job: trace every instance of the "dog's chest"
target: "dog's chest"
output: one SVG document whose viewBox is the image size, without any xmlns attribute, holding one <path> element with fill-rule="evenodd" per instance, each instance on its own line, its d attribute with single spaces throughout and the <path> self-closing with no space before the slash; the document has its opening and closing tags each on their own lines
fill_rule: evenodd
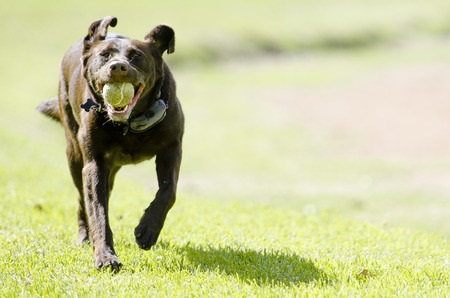
<svg viewBox="0 0 450 298">
<path fill-rule="evenodd" d="M 160 147 L 158 143 L 153 140 L 135 138 L 127 139 L 121 140 L 112 144 L 112 146 L 107 149 L 105 153 L 105 158 L 110 161 L 113 165 L 121 166 L 129 164 L 136 164 L 154 157 L 158 151 Z"/>
</svg>

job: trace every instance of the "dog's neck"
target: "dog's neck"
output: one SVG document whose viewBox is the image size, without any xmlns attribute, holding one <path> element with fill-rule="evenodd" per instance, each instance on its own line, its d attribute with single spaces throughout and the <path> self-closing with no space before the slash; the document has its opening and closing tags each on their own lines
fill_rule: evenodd
<svg viewBox="0 0 450 298">
<path fill-rule="evenodd" d="M 149 130 L 161 122 L 165 118 L 168 107 L 168 99 L 171 95 L 166 93 L 167 99 L 161 98 L 161 89 L 157 94 L 157 95 L 153 104 L 149 108 L 139 115 L 130 118 L 127 123 L 123 125 L 123 133 L 125 136 L 128 132 L 137 133 L 142 133 Z M 85 102 L 79 106 L 87 112 L 91 111 L 101 113 L 107 110 L 99 103 L 90 97 Z"/>
</svg>

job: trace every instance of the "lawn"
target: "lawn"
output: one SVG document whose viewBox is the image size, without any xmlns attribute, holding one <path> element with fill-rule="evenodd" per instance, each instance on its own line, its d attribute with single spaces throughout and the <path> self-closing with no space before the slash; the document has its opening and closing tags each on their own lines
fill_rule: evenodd
<svg viewBox="0 0 450 298">
<path fill-rule="evenodd" d="M 416 233 L 402 229 L 387 229 L 344 219 L 331 214 L 307 215 L 297 211 L 239 203 L 222 202 L 186 197 L 180 198 L 169 218 L 160 242 L 149 252 L 140 251 L 134 243 L 132 231 L 140 212 L 137 202 L 114 200 L 112 225 L 115 231 L 117 251 L 125 265 L 119 274 L 95 271 L 92 265 L 91 249 L 86 246 L 79 248 L 74 245 L 75 226 L 67 219 L 73 219 L 74 203 L 60 204 L 61 190 L 56 188 L 41 205 L 22 204 L 31 210 L 26 220 L 12 215 L 3 218 L 15 226 L 1 232 L 1 292 L 3 297 L 28 296 L 100 296 L 104 297 L 149 296 L 231 296 L 235 297 L 266 296 L 358 296 L 444 297 L 448 295 L 449 277 L 448 241 L 436 236 Z M 145 197 L 145 192 L 134 191 L 135 187 L 124 185 L 123 190 L 131 196 Z"/>
<path fill-rule="evenodd" d="M 101 297 L 186 296 L 278 297 L 283 296 L 327 297 L 448 297 L 450 274 L 450 213 L 450 151 L 446 152 L 446 124 L 436 120 L 449 108 L 441 82 L 447 80 L 445 67 L 450 66 L 448 35 L 450 31 L 449 1 L 344 1 L 337 3 L 329 1 L 195 1 L 170 1 L 151 4 L 146 1 L 120 2 L 116 1 L 76 2 L 25 1 L 12 3 L 1 12 L 0 27 L 4 42 L 0 49 L 1 77 L 5 91 L 0 130 L 0 297 L 97 296 Z M 90 22 L 106 15 L 116 15 L 119 21 L 115 31 L 140 39 L 158 23 L 164 22 L 174 26 L 177 38 L 175 54 L 166 57 L 178 82 L 178 93 L 187 118 L 183 162 L 177 199 L 155 248 L 149 251 L 141 251 L 134 242 L 133 229 L 156 191 L 154 161 L 124 168 L 118 175 L 110 206 L 111 221 L 117 254 L 125 265 L 119 274 L 94 270 L 92 258 L 92 247 L 76 247 L 76 195 L 66 163 L 64 134 L 60 126 L 38 114 L 34 109 L 40 101 L 56 95 L 60 58 L 69 45 L 85 34 Z M 429 99 L 421 110 L 433 112 L 421 125 L 430 128 L 421 134 L 420 126 L 412 125 L 408 136 L 398 127 L 389 125 L 394 118 L 402 119 L 414 105 L 414 95 L 422 82 Z M 387 94 L 388 102 L 374 105 L 369 99 L 392 78 L 396 80 L 393 86 L 412 90 L 409 104 L 396 106 L 395 93 Z M 380 105 L 393 111 L 395 117 L 383 117 L 385 123 L 369 124 Z M 366 104 L 373 113 L 338 118 L 342 109 L 363 111 Z M 434 150 L 425 150 L 414 134 Z M 336 104 L 335 95 L 350 107 Z M 377 140 L 387 140 L 381 147 Z M 365 117 L 367 123 L 356 122 Z"/>
</svg>

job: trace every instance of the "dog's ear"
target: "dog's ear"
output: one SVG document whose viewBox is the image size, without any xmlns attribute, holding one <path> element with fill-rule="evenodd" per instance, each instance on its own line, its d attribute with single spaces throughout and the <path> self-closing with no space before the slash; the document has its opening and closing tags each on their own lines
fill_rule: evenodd
<svg viewBox="0 0 450 298">
<path fill-rule="evenodd" d="M 170 54 L 174 52 L 175 48 L 175 35 L 174 30 L 170 27 L 166 25 L 158 25 L 149 33 L 145 37 L 145 41 L 150 42 L 148 43 L 154 44 L 159 51 L 161 55 L 167 50 L 167 53 Z"/>
<path fill-rule="evenodd" d="M 115 17 L 108 16 L 104 18 L 96 21 L 91 24 L 89 28 L 88 33 L 84 39 L 84 53 L 86 53 L 91 47 L 94 43 L 100 40 L 104 40 L 106 38 L 107 32 L 109 26 L 114 27 L 116 26 L 117 22 L 117 18 Z"/>
</svg>

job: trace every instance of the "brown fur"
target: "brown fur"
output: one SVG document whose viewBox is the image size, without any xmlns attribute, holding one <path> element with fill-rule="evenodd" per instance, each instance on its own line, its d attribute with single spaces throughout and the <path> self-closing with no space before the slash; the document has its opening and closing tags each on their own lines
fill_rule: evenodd
<svg viewBox="0 0 450 298">
<path fill-rule="evenodd" d="M 143 249 L 148 249 L 155 244 L 162 228 L 167 214 L 175 201 L 178 177 L 182 153 L 182 139 L 184 128 L 184 119 L 180 104 L 177 98 L 175 82 L 169 69 L 162 59 L 162 54 L 166 51 L 171 54 L 174 50 L 174 32 L 169 26 L 159 25 L 148 34 L 142 42 L 119 35 L 107 33 L 108 26 L 116 26 L 117 18 L 107 17 L 93 23 L 84 39 L 78 41 L 67 51 L 62 60 L 58 99 L 53 99 L 43 102 L 38 108 L 42 113 L 62 123 L 67 141 L 67 157 L 72 177 L 79 194 L 78 222 L 79 228 L 78 242 L 82 244 L 90 240 L 93 246 L 95 267 L 100 268 L 108 267 L 115 271 L 120 270 L 121 264 L 114 250 L 113 237 L 108 218 L 108 202 L 113 186 L 115 175 L 123 165 L 133 164 L 156 157 L 156 168 L 159 189 L 155 198 L 146 210 L 135 230 L 136 243 Z M 79 107 L 89 98 L 101 106 L 105 106 L 101 86 L 110 81 L 129 82 L 136 86 L 145 86 L 129 117 L 111 115 L 106 111 L 85 111 Z M 164 99 L 168 106 L 165 119 L 149 130 L 144 132 L 126 132 L 125 128 L 130 120 L 146 112 L 153 103 L 160 98 Z"/>
</svg>

